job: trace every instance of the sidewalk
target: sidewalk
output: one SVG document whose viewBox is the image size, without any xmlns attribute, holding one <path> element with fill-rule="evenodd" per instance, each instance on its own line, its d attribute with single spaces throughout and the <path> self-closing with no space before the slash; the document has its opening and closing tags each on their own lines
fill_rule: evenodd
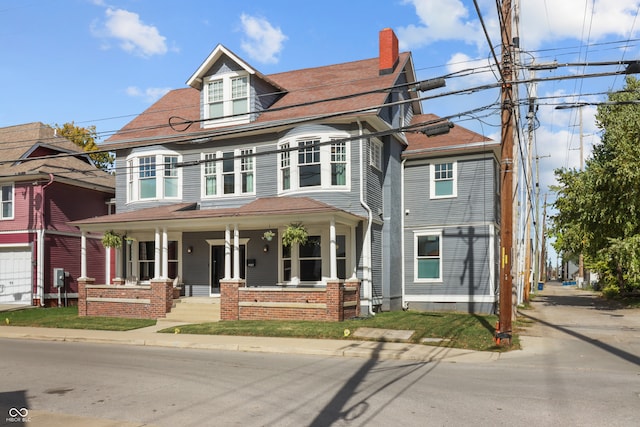
<svg viewBox="0 0 640 427">
<path fill-rule="evenodd" d="M 415 344 L 348 340 L 339 340 L 255 337 L 208 335 L 157 333 L 159 329 L 178 327 L 183 324 L 160 321 L 158 325 L 146 328 L 124 332 L 11 326 L 0 326 L 0 338 L 23 339 L 129 345 L 233 351 L 349 357 L 420 361 L 479 362 L 488 362 L 499 359 L 500 354 L 493 352 L 483 352 Z"/>
</svg>

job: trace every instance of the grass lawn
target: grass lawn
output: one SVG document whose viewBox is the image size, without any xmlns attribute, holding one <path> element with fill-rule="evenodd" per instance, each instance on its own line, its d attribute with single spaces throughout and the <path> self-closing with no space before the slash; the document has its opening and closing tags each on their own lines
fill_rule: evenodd
<svg viewBox="0 0 640 427">
<path fill-rule="evenodd" d="M 156 324 L 156 320 L 152 319 L 131 319 L 99 317 L 79 317 L 77 307 L 61 307 L 59 308 L 31 308 L 0 313 L 0 320 L 3 325 L 58 328 L 126 331 L 154 325 Z"/>
<path fill-rule="evenodd" d="M 360 327 L 415 331 L 410 340 L 411 343 L 421 343 L 423 338 L 442 339 L 425 344 L 484 351 L 503 351 L 509 349 L 495 345 L 493 340 L 497 315 L 473 315 L 458 313 L 436 313 L 405 311 L 379 313 L 373 317 L 349 320 L 342 322 L 282 321 L 231 321 L 186 325 L 177 328 L 179 333 L 192 334 L 228 335 L 352 340 L 355 331 Z M 78 317 L 77 306 L 64 308 L 33 308 L 1 313 L 0 321 L 11 326 L 23 326 L 80 329 L 124 331 L 155 325 L 156 321 L 145 319 L 129 319 L 98 317 Z M 518 336 L 514 334 L 511 349 L 519 348 Z M 176 333 L 176 327 L 160 331 L 167 333 Z"/>
<path fill-rule="evenodd" d="M 430 313 L 406 311 L 380 313 L 370 318 L 348 320 L 340 322 L 288 321 L 229 321 L 179 326 L 178 333 L 195 334 L 230 335 L 309 338 L 334 339 L 353 339 L 353 333 L 360 327 L 415 331 L 410 340 L 413 343 L 421 343 L 423 338 L 443 339 L 429 344 L 434 345 L 484 351 L 501 351 L 507 349 L 495 345 L 493 340 L 497 316 L 473 315 L 457 313 Z M 514 335 L 512 348 L 519 348 L 518 337 Z M 167 333 L 176 333 L 175 327 L 160 331 Z"/>
</svg>

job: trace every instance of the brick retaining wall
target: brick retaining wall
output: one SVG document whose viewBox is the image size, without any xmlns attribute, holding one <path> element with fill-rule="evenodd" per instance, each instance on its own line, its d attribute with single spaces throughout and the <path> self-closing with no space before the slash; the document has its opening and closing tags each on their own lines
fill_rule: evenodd
<svg viewBox="0 0 640 427">
<path fill-rule="evenodd" d="M 221 281 L 221 320 L 304 320 L 327 321 L 340 321 L 351 318 L 357 317 L 360 311 L 360 284 L 357 280 L 343 282 L 337 281 L 327 281 L 326 288 L 309 288 L 299 287 L 295 288 L 279 287 L 245 287 L 244 279 Z"/>
<path fill-rule="evenodd" d="M 93 279 L 85 278 L 79 278 L 78 283 L 79 288 L 78 309 L 79 316 L 92 316 L 134 318 L 145 318 L 154 319 L 166 317 L 166 313 L 171 311 L 173 303 L 173 284 L 171 280 L 161 280 L 153 281 L 148 285 L 95 285 Z"/>
</svg>

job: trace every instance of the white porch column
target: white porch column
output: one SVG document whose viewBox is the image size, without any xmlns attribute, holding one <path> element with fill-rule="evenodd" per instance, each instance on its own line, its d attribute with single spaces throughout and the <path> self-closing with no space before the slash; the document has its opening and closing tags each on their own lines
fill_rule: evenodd
<svg viewBox="0 0 640 427">
<path fill-rule="evenodd" d="M 230 228 L 227 224 L 225 231 L 225 270 L 224 279 L 231 279 L 231 237 Z"/>
<path fill-rule="evenodd" d="M 161 236 L 159 228 L 155 228 L 155 239 L 154 262 L 154 278 L 157 279 L 161 277 L 161 261 L 160 257 L 161 253 L 160 249 L 161 247 Z"/>
<path fill-rule="evenodd" d="M 86 279 L 87 275 L 87 262 L 86 258 L 87 254 L 86 245 L 87 241 L 86 240 L 86 232 L 82 231 L 81 236 L 81 277 Z M 108 248 L 105 249 L 107 253 L 111 250 Z M 108 277 L 107 280 L 108 282 Z"/>
<path fill-rule="evenodd" d="M 162 263 L 161 278 L 169 278 L 168 271 L 168 233 L 166 227 L 162 230 Z"/>
<path fill-rule="evenodd" d="M 233 263 L 233 279 L 240 279 L 240 262 L 239 239 L 239 232 L 238 225 L 234 223 L 234 235 L 233 252 L 234 256 Z"/>
<path fill-rule="evenodd" d="M 330 279 L 337 279 L 337 264 L 336 241 L 336 233 L 335 218 L 332 217 L 330 221 Z"/>
<path fill-rule="evenodd" d="M 352 274 L 351 278 L 356 280 L 357 276 L 357 244 L 356 246 L 357 239 L 357 235 L 356 231 L 357 229 L 357 225 L 351 227 L 351 240 L 350 238 L 351 246 L 350 244 L 351 251 L 351 255 L 350 257 L 352 270 Z"/>
</svg>

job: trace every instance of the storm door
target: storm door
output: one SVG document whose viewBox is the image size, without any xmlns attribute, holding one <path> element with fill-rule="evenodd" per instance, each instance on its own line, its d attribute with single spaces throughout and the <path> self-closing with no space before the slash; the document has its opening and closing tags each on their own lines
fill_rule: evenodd
<svg viewBox="0 0 640 427">
<path fill-rule="evenodd" d="M 220 280 L 224 278 L 225 272 L 225 245 L 211 245 L 210 278 L 210 292 L 211 296 L 220 294 Z M 244 279 L 246 278 L 246 245 L 242 244 L 239 246 L 240 262 L 240 277 Z M 234 253 L 232 249 L 231 256 L 231 275 L 233 276 Z"/>
</svg>

